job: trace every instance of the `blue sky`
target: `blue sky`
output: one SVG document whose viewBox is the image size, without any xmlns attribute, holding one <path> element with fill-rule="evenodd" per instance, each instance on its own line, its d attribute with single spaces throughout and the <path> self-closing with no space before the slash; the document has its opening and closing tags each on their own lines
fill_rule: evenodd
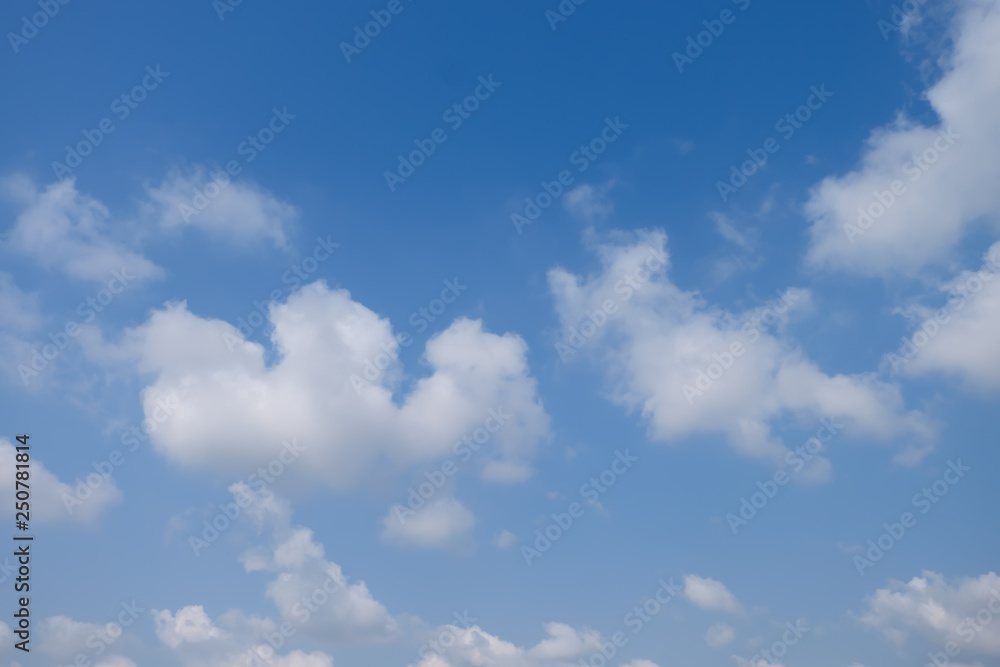
<svg viewBox="0 0 1000 667">
<path fill-rule="evenodd" d="M 226 0 L 97 7 L 68 0 L 15 1 L 3 7 L 0 185 L 0 389 L 4 511 L 13 528 L 15 435 L 32 435 L 32 652 L 16 650 L 14 576 L 3 559 L 2 664 L 95 667 L 355 667 L 565 667 L 995 665 L 1000 658 L 994 423 L 1000 379 L 1000 197 L 996 190 L 1000 141 L 1000 7 L 995 0 L 805 3 L 715 0 L 676 7 L 582 1 L 451 6 L 425 1 L 264 4 Z"/>
</svg>

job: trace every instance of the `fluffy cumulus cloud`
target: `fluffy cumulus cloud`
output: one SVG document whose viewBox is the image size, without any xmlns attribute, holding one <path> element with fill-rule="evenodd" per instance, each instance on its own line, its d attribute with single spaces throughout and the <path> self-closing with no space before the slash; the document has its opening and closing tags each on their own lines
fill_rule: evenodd
<svg viewBox="0 0 1000 667">
<path fill-rule="evenodd" d="M 43 465 L 42 461 L 33 457 L 31 461 L 31 499 L 32 519 L 43 522 L 64 520 L 91 523 L 105 510 L 122 499 L 122 494 L 111 477 L 106 477 L 92 469 L 70 483 L 61 481 Z M 15 505 L 16 483 L 13 472 L 17 470 L 17 444 L 0 437 L 0 466 L 12 474 L 0 476 L 0 498 L 4 514 L 12 514 Z M 32 449 L 34 456 L 39 452 Z"/>
<path fill-rule="evenodd" d="M 775 424 L 795 423 L 816 431 L 824 418 L 834 417 L 848 434 L 886 440 L 906 435 L 923 441 L 934 434 L 922 414 L 906 411 L 898 386 L 877 379 L 875 374 L 827 375 L 788 337 L 785 326 L 789 318 L 808 309 L 809 293 L 790 289 L 769 304 L 746 313 L 732 313 L 708 304 L 696 293 L 683 290 L 669 281 L 666 236 L 661 230 L 642 230 L 633 234 L 615 233 L 609 242 L 595 244 L 603 267 L 598 274 L 583 278 L 558 267 L 549 272 L 549 282 L 562 326 L 562 337 L 555 348 L 567 362 L 585 354 L 597 359 L 608 370 L 612 399 L 631 409 L 639 409 L 648 421 L 650 438 L 668 442 L 696 433 L 720 433 L 743 454 L 811 468 L 805 475 L 822 478 L 828 465 L 824 459 L 813 457 L 809 463 L 795 454 L 772 432 Z"/>
<path fill-rule="evenodd" d="M 115 354 L 133 359 L 139 370 L 154 377 L 142 396 L 146 415 L 152 415 L 160 399 L 180 406 L 152 435 L 153 446 L 167 457 L 186 466 L 213 466 L 229 470 L 246 470 L 279 456 L 282 441 L 294 437 L 301 450 L 300 460 L 290 466 L 296 475 L 308 476 L 338 487 L 355 486 L 378 461 L 403 467 L 451 455 L 460 448 L 467 448 L 485 477 L 492 479 L 524 479 L 540 441 L 548 435 L 548 418 L 536 394 L 536 383 L 527 370 L 525 342 L 515 334 L 497 335 L 485 331 L 481 322 L 461 318 L 427 342 L 424 358 L 432 374 L 415 381 L 407 395 L 395 395 L 403 377 L 391 324 L 352 299 L 349 293 L 314 282 L 270 309 L 271 340 L 277 359 L 269 363 L 263 345 L 245 341 L 237 329 L 224 321 L 200 318 L 178 303 L 154 312 L 146 323 L 126 333 Z"/>
<path fill-rule="evenodd" d="M 614 644 L 594 631 L 580 631 L 561 623 L 549 623 L 544 627 L 549 636 L 530 648 L 523 648 L 488 633 L 476 625 L 463 628 L 449 624 L 437 629 L 433 638 L 420 648 L 422 659 L 414 667 L 563 667 L 578 666 L 580 660 L 586 660 L 597 654 L 605 664 L 607 660 L 602 650 L 613 656 L 617 649 Z M 627 664 L 621 663 L 623 667 L 658 667 L 653 662 L 640 659 Z"/>
<path fill-rule="evenodd" d="M 286 247 L 286 233 L 298 216 L 295 207 L 276 198 L 268 192 L 250 183 L 232 180 L 224 170 L 210 171 L 201 164 L 186 170 L 172 170 L 160 184 L 147 186 L 148 201 L 144 205 L 144 214 L 156 224 L 168 230 L 196 227 L 225 240 L 245 243 L 257 240 L 269 240 L 279 247 Z"/>
<path fill-rule="evenodd" d="M 742 606 L 735 597 L 722 582 L 709 578 L 703 578 L 696 575 L 687 575 L 684 579 L 684 597 L 693 604 L 703 609 L 724 612 L 734 614 L 742 614 L 744 611 Z"/>
<path fill-rule="evenodd" d="M 134 645 L 136 638 L 131 632 L 146 610 L 133 601 L 121 603 L 121 609 L 109 616 L 108 622 L 103 625 L 78 621 L 63 615 L 49 617 L 36 622 L 37 632 L 35 641 L 31 643 L 31 648 L 39 651 L 51 658 L 44 664 L 82 664 L 87 660 L 94 661 L 94 657 L 101 656 L 95 663 L 113 667 L 126 667 L 132 665 L 126 658 L 112 655 L 127 645 Z"/>
<path fill-rule="evenodd" d="M 311 529 L 291 525 L 291 504 L 267 492 L 258 492 L 239 482 L 230 489 L 238 501 L 241 496 L 249 503 L 248 513 L 270 538 L 266 546 L 249 550 L 241 557 L 247 572 L 262 571 L 275 573 L 276 577 L 267 586 L 266 593 L 280 611 L 281 620 L 318 639 L 346 643 L 377 643 L 391 640 L 399 634 L 399 622 L 388 613 L 385 607 L 374 599 L 363 581 L 350 583 L 337 564 L 326 559 L 324 546 L 316 542 Z"/>
<path fill-rule="evenodd" d="M 174 648 L 185 642 L 196 643 L 219 637 L 222 632 L 214 625 L 201 605 L 184 607 L 175 614 L 167 610 L 159 611 L 153 610 L 154 619 L 156 624 L 156 635 L 162 642 Z"/>
<path fill-rule="evenodd" d="M 426 506 L 412 513 L 403 513 L 396 507 L 392 508 L 382 521 L 383 528 L 382 535 L 383 540 L 391 544 L 421 548 L 458 549 L 468 545 L 470 531 L 474 528 L 476 521 L 473 513 L 455 499 L 450 497 L 433 498 Z"/>
<path fill-rule="evenodd" d="M 60 615 L 47 618 L 39 625 L 39 650 L 50 656 L 58 658 L 65 658 L 73 655 L 85 649 L 87 640 L 96 636 L 103 628 L 96 624 L 77 621 L 67 616 Z"/>
<path fill-rule="evenodd" d="M 332 667 L 332 657 L 321 651 L 306 653 L 295 647 L 301 643 L 335 646 L 385 643 L 401 637 L 401 625 L 372 595 L 363 581 L 349 581 L 339 565 L 326 559 L 325 548 L 315 540 L 311 529 L 293 524 L 291 503 L 267 490 L 258 491 L 243 483 L 235 483 L 229 489 L 237 503 L 256 526 L 260 544 L 245 551 L 240 558 L 246 572 L 264 572 L 273 575 L 265 587 L 265 596 L 274 603 L 278 613 L 275 618 L 251 615 L 233 608 L 213 619 L 201 605 L 188 605 L 176 611 L 153 610 L 157 636 L 186 667 L 221 667 L 236 664 L 265 664 L 283 667 Z"/>
<path fill-rule="evenodd" d="M 926 91 L 926 99 L 939 117 L 938 125 L 927 126 L 900 113 L 893 123 L 871 134 L 857 168 L 845 175 L 827 178 L 813 189 L 806 208 L 812 224 L 808 260 L 813 266 L 875 275 L 897 272 L 912 274 L 929 264 L 946 260 L 954 247 L 972 225 L 981 221 L 995 224 L 1000 218 L 1000 191 L 994 186 L 1000 179 L 1000 163 L 995 159 L 1000 147 L 1000 56 L 1000 2 L 996 0 L 962 0 L 950 31 L 954 42 L 953 52 L 942 58 L 943 72 L 938 81 Z"/>
<path fill-rule="evenodd" d="M 994 392 L 1000 388 L 1000 335 L 1000 243 L 996 243 L 989 251 L 982 266 L 974 270 L 962 272 L 943 287 L 949 299 L 939 309 L 915 308 L 908 313 L 915 325 L 898 350 L 886 356 L 886 363 L 890 370 L 913 376 L 933 374 L 941 374 L 958 378 L 974 391 Z"/>
<path fill-rule="evenodd" d="M 175 614 L 168 611 L 156 611 L 157 635 L 171 650 L 172 663 L 190 667 L 231 667 L 235 665 L 265 664 L 274 667 L 333 667 L 333 658 L 320 650 L 309 653 L 289 647 L 296 642 L 296 628 L 285 627 L 287 633 L 282 632 L 281 624 L 271 619 L 248 615 L 239 610 L 229 610 L 213 621 L 199 611 L 200 607 L 184 607 Z M 183 629 L 177 628 L 178 619 L 195 620 L 194 626 Z"/>
<path fill-rule="evenodd" d="M 163 271 L 150 261 L 110 235 L 109 212 L 103 204 L 77 190 L 74 179 L 66 179 L 39 190 L 33 182 L 21 175 L 5 178 L 0 185 L 4 193 L 22 208 L 14 226 L 9 232 L 9 247 L 31 257 L 43 267 L 62 271 L 70 278 L 109 283 L 115 276 L 114 272 L 123 272 L 138 279 L 160 277 Z"/>
<path fill-rule="evenodd" d="M 966 657 L 1000 657 L 1000 576 L 993 572 L 977 577 L 962 577 L 949 582 L 941 573 L 925 572 L 905 583 L 892 581 L 887 588 L 880 589 L 866 599 L 866 609 L 860 620 L 865 626 L 881 631 L 893 644 L 902 645 L 914 633 L 923 638 L 934 652 L 941 651 L 950 643 L 957 647 L 959 654 L 952 650 L 951 659 L 966 661 Z"/>
</svg>

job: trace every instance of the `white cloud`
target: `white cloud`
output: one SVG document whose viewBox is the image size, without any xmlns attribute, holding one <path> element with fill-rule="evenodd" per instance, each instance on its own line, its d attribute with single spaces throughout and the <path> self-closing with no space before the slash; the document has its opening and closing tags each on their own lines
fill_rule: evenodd
<svg viewBox="0 0 1000 667">
<path fill-rule="evenodd" d="M 37 296 L 20 290 L 14 282 L 13 278 L 9 273 L 0 272 L 0 357 L 7 360 L 22 359 L 30 357 L 32 350 L 31 346 L 26 340 L 29 334 L 35 333 L 41 327 L 43 319 L 40 310 Z M 11 379 L 20 378 L 15 364 L 4 364 L 2 372 L 8 373 Z"/>
<path fill-rule="evenodd" d="M 0 271 L 0 331 L 7 331 L 18 334 L 24 334 L 33 332 L 41 326 L 42 320 L 38 300 L 36 295 L 23 292 L 15 285 L 12 275 Z"/>
<path fill-rule="evenodd" d="M 976 578 L 966 577 L 956 579 L 949 583 L 942 574 L 927 571 L 905 583 L 892 580 L 887 588 L 879 589 L 865 601 L 868 608 L 860 620 L 865 626 L 881 631 L 893 644 L 902 645 L 914 631 L 932 646 L 942 646 L 951 641 L 964 652 L 996 657 L 1000 656 L 1000 576 L 992 572 Z"/>
<path fill-rule="evenodd" d="M 59 658 L 69 657 L 78 653 L 86 647 L 87 639 L 104 629 L 100 625 L 76 621 L 68 616 L 59 615 L 44 619 L 40 625 L 39 649 L 46 654 Z"/>
<path fill-rule="evenodd" d="M 447 625 L 437 629 L 434 644 L 440 651 L 425 652 L 416 667 L 577 667 L 580 659 L 588 659 L 595 654 L 600 654 L 602 644 L 608 641 L 595 631 L 579 631 L 563 623 L 549 623 L 544 627 L 549 636 L 531 648 L 523 648 L 486 632 L 476 625 L 464 629 L 453 625 Z M 642 659 L 633 661 L 622 667 L 658 667 L 655 663 Z"/>
<path fill-rule="evenodd" d="M 284 656 L 277 656 L 269 663 L 274 667 L 333 667 L 333 658 L 330 656 L 318 651 L 308 654 L 299 650 L 295 650 Z"/>
<path fill-rule="evenodd" d="M 497 548 L 505 550 L 517 543 L 517 536 L 512 533 L 508 530 L 504 529 L 493 538 L 493 543 Z"/>
<path fill-rule="evenodd" d="M 280 248 L 286 247 L 286 233 L 297 218 L 297 210 L 291 205 L 277 199 L 268 192 L 251 183 L 232 181 L 223 170 L 210 173 L 203 165 L 197 165 L 186 171 L 172 170 L 160 184 L 147 186 L 148 202 L 144 204 L 144 214 L 157 225 L 168 230 L 195 226 L 222 239 L 244 243 L 267 238 Z"/>
<path fill-rule="evenodd" d="M 806 209 L 813 228 L 807 261 L 814 266 L 871 275 L 899 272 L 913 274 L 929 264 L 943 262 L 970 227 L 981 220 L 996 223 L 1000 216 L 1000 191 L 994 186 L 1000 179 L 1000 163 L 995 158 L 1000 149 L 1000 68 L 1000 13 L 997 0 L 964 0 L 951 28 L 954 51 L 942 59 L 943 75 L 926 93 L 926 99 L 940 118 L 940 126 L 928 127 L 900 113 L 895 122 L 874 132 L 867 142 L 859 167 L 844 176 L 827 178 L 812 190 Z M 860 236 L 848 231 L 859 222 L 859 208 L 872 206 L 872 225 Z M 889 191 L 895 179 L 906 188 L 899 194 L 881 195 L 887 205 L 879 203 L 876 194 Z M 928 161 L 939 155 L 934 164 L 915 164 L 913 158 L 926 153 Z M 938 134 L 951 131 L 959 136 L 951 145 Z"/>
<path fill-rule="evenodd" d="M 38 450 L 32 447 L 31 474 L 32 520 L 45 522 L 63 520 L 71 520 L 90 524 L 109 506 L 120 501 L 123 497 L 112 476 L 105 478 L 93 470 L 85 473 L 71 483 L 62 482 L 43 465 L 42 461 L 37 458 Z M 0 512 L 12 515 L 15 502 L 16 481 L 13 474 L 16 469 L 17 443 L 12 443 L 4 438 L 0 438 L 0 469 L 11 471 L 9 475 L 0 476 L 0 502 L 3 508 Z"/>
<path fill-rule="evenodd" d="M 588 184 L 583 184 L 567 192 L 563 197 L 564 207 L 574 216 L 589 223 L 605 219 L 613 213 L 615 207 L 607 194 L 616 184 L 613 180 L 599 186 L 595 186 Z"/>
<path fill-rule="evenodd" d="M 476 521 L 474 515 L 456 499 L 448 497 L 441 497 L 430 500 L 424 507 L 412 513 L 407 509 L 405 513 L 401 513 L 395 508 L 391 508 L 382 521 L 382 540 L 398 546 L 410 546 L 419 548 L 452 549 L 467 547 L 470 539 L 469 533 L 474 528 Z"/>
<path fill-rule="evenodd" d="M 361 379 L 367 365 L 395 342 L 390 323 L 351 299 L 347 290 L 329 290 L 324 283 L 314 283 L 289 296 L 287 303 L 271 307 L 271 340 L 279 359 L 268 365 L 262 345 L 244 341 L 236 329 L 224 321 L 198 318 L 181 303 L 154 312 L 146 324 L 127 332 L 116 354 L 132 356 L 139 371 L 156 377 L 142 395 L 147 417 L 155 410 L 157 398 L 170 398 L 181 406 L 151 437 L 156 450 L 188 467 L 209 466 L 243 474 L 278 455 L 281 441 L 295 437 L 304 450 L 292 473 L 340 487 L 358 485 L 377 464 L 389 462 L 404 467 L 454 454 L 460 440 L 488 427 L 495 429 L 473 462 L 488 473 L 492 463 L 528 467 L 540 442 L 548 436 L 548 418 L 536 394 L 536 382 L 528 373 L 525 342 L 514 334 L 497 335 L 484 331 L 482 322 L 460 319 L 426 343 L 425 358 L 432 374 L 416 381 L 407 395 L 395 396 L 403 372 L 397 359 L 371 385 Z"/>
<path fill-rule="evenodd" d="M 845 425 L 845 432 L 887 440 L 901 435 L 923 440 L 933 435 L 925 417 L 915 412 L 905 413 L 899 386 L 878 380 L 874 374 L 826 375 L 785 332 L 785 322 L 810 299 L 807 291 L 789 289 L 777 303 L 738 315 L 707 304 L 697 293 L 681 290 L 666 277 L 666 237 L 662 230 L 642 230 L 634 234 L 615 233 L 612 242 L 596 246 L 603 267 L 599 274 L 583 278 L 558 267 L 549 272 L 549 282 L 563 329 L 560 354 L 575 348 L 600 360 L 609 374 L 612 401 L 639 410 L 649 423 L 650 439 L 669 442 L 697 433 L 722 433 L 739 452 L 783 464 L 790 451 L 772 431 L 775 425 L 791 422 L 815 431 L 824 417 L 835 417 Z M 822 478 L 829 462 L 814 458 L 813 478 Z M 608 320 L 602 327 L 586 323 L 603 317 Z"/>
<path fill-rule="evenodd" d="M 707 645 L 712 648 L 719 648 L 729 644 L 735 639 L 735 630 L 730 626 L 723 623 L 719 623 L 709 628 L 705 637 Z"/>
<path fill-rule="evenodd" d="M 944 287 L 950 298 L 939 311 L 917 308 L 910 313 L 915 325 L 914 329 L 907 337 L 910 341 L 910 347 L 887 356 L 886 362 L 891 367 L 897 367 L 906 375 L 944 374 L 957 377 L 975 391 L 994 391 L 1000 388 L 1000 314 L 1000 275 L 988 263 L 1000 264 L 1000 242 L 988 251 L 986 269 L 963 272 Z M 903 353 L 911 354 L 911 358 L 907 360 Z"/>
<path fill-rule="evenodd" d="M 199 619 L 198 624 L 202 628 L 193 633 L 202 639 L 196 642 L 180 641 L 172 644 L 173 653 L 178 662 L 186 667 L 229 667 L 233 665 L 264 664 L 274 667 L 332 667 L 332 657 L 318 651 L 310 654 L 295 650 L 283 655 L 277 653 L 272 643 L 280 649 L 286 649 L 289 643 L 296 640 L 297 634 L 287 636 L 281 633 L 280 625 L 271 619 L 247 615 L 241 611 L 233 609 L 224 613 L 214 622 L 207 618 Z M 209 627 L 214 628 L 209 637 L 205 631 Z M 292 630 L 297 633 L 298 629 L 293 625 Z"/>
<path fill-rule="evenodd" d="M 96 667 L 137 667 L 135 662 L 130 659 L 123 656 L 110 656 L 97 663 Z"/>
<path fill-rule="evenodd" d="M 696 575 L 687 575 L 684 579 L 684 597 L 702 609 L 725 612 L 735 614 L 743 614 L 743 608 L 734 596 L 722 582 L 709 578 L 703 578 Z"/>
<path fill-rule="evenodd" d="M 291 525 L 291 504 L 267 492 L 255 492 L 242 482 L 229 487 L 235 498 L 243 496 L 250 501 L 247 512 L 269 536 L 268 545 L 247 551 L 241 558 L 247 571 L 270 571 L 278 574 L 267 586 L 267 595 L 279 609 L 281 618 L 313 638 L 343 643 L 377 643 L 391 640 L 398 634 L 399 624 L 371 594 L 363 581 L 349 584 L 339 565 L 326 559 L 324 546 L 314 541 L 311 529 Z M 301 601 L 312 598 L 312 610 Z"/>
<path fill-rule="evenodd" d="M 762 658 L 748 660 L 740 656 L 734 655 L 732 657 L 737 663 L 738 667 L 784 667 L 783 663 L 771 662 Z"/>
<path fill-rule="evenodd" d="M 265 664 L 277 667 L 333 667 L 333 658 L 321 651 L 308 653 L 290 648 L 300 642 L 337 646 L 386 643 L 400 637 L 400 623 L 373 597 L 363 581 L 349 582 L 339 565 L 326 559 L 324 546 L 314 540 L 313 530 L 292 524 L 291 503 L 267 490 L 258 491 L 241 482 L 228 487 L 236 503 L 255 525 L 260 543 L 241 554 L 240 559 L 246 572 L 266 572 L 274 575 L 265 585 L 265 595 L 277 606 L 277 619 L 248 614 L 238 609 L 230 609 L 212 620 L 201 605 L 189 605 L 175 612 L 153 610 L 157 636 L 172 649 L 178 661 L 186 667 L 228 667 L 235 664 Z"/>
<path fill-rule="evenodd" d="M 156 626 L 156 633 L 158 638 L 167 645 L 174 648 L 185 642 L 195 643 L 202 642 L 221 636 L 221 631 L 215 627 L 202 606 L 185 606 L 174 615 L 168 610 L 152 610 Z"/>
<path fill-rule="evenodd" d="M 39 620 L 37 627 L 37 638 L 31 644 L 31 649 L 36 649 L 53 659 L 45 663 L 69 664 L 76 663 L 78 655 L 86 655 L 92 659 L 98 655 L 104 655 L 109 649 L 116 650 L 131 639 L 129 623 L 134 623 L 135 616 L 118 618 L 129 622 L 124 626 L 116 620 L 111 620 L 105 625 L 77 621 L 67 616 L 59 615 Z M 126 658 L 119 656 L 108 656 L 96 662 L 101 667 L 136 667 L 133 663 Z M 125 610 L 142 611 L 134 606 L 134 600 L 132 605 L 123 604 Z"/>
<path fill-rule="evenodd" d="M 738 248 L 736 252 L 725 250 L 726 256 L 718 258 L 714 265 L 714 274 L 717 280 L 726 280 L 738 272 L 755 269 L 762 264 L 764 259 L 756 252 L 759 234 L 757 229 L 753 227 L 746 227 L 738 229 L 736 223 L 726 215 L 718 212 L 710 212 L 707 216 L 715 222 L 717 231 L 727 241 Z"/>
<path fill-rule="evenodd" d="M 540 642 L 528 652 L 531 657 L 547 660 L 568 660 L 585 654 L 589 652 L 599 651 L 601 647 L 601 637 L 599 633 L 593 631 L 581 633 L 568 625 L 560 623 L 548 623 L 545 628 L 550 637 Z"/>
<path fill-rule="evenodd" d="M 139 279 L 159 277 L 164 272 L 149 260 L 108 236 L 109 212 L 103 204 L 79 192 L 76 188 L 74 179 L 67 179 L 50 185 L 40 192 L 30 180 L 20 175 L 2 180 L 3 189 L 8 196 L 22 205 L 23 209 L 10 233 L 9 244 L 11 248 L 31 257 L 45 268 L 60 270 L 70 277 L 79 279 L 105 282 L 112 279 L 112 271 L 125 270 Z"/>
<path fill-rule="evenodd" d="M 708 215 L 716 224 L 716 228 L 720 235 L 727 241 L 746 251 L 751 252 L 755 250 L 757 243 L 756 238 L 757 234 L 756 230 L 752 228 L 741 231 L 737 229 L 734 221 L 724 214 L 716 212 L 713 212 Z"/>
</svg>

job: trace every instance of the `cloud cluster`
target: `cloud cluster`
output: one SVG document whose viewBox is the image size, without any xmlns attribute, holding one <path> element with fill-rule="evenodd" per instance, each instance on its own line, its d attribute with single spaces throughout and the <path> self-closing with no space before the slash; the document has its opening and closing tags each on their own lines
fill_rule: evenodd
<svg viewBox="0 0 1000 667">
<path fill-rule="evenodd" d="M 31 514 L 32 520 L 45 522 L 67 520 L 89 523 L 93 521 L 105 510 L 122 499 L 122 494 L 111 477 L 104 478 L 101 474 L 91 471 L 70 483 L 62 482 L 35 457 L 38 452 L 33 447 L 31 465 Z M 10 473 L 0 476 L 0 500 L 4 514 L 12 514 L 15 503 L 15 479 L 17 444 L 0 437 L 0 468 Z M 91 485 L 86 483 L 89 474 Z"/>
<path fill-rule="evenodd" d="M 859 620 L 866 626 L 880 631 L 893 643 L 901 645 L 915 632 L 938 651 L 948 643 L 953 643 L 965 651 L 981 656 L 1000 657 L 1000 576 L 992 572 L 976 577 L 964 577 L 948 582 L 942 574 L 927 571 L 905 583 L 892 580 L 887 588 L 878 590 L 866 600 L 866 610 Z"/>
<path fill-rule="evenodd" d="M 125 269 L 139 279 L 163 276 L 162 269 L 111 235 L 110 216 L 108 209 L 98 201 L 78 191 L 73 178 L 51 184 L 40 191 L 31 180 L 23 176 L 11 176 L 0 182 L 4 194 L 22 207 L 9 236 L 9 243 L 11 248 L 34 259 L 42 267 L 61 271 L 71 278 L 89 281 L 107 282 L 112 276 L 112 271 Z"/>
<path fill-rule="evenodd" d="M 326 559 L 324 546 L 316 542 L 310 529 L 291 525 L 291 503 L 266 492 L 257 492 L 240 482 L 229 489 L 234 494 L 245 494 L 253 501 L 247 512 L 269 536 L 269 544 L 246 552 L 241 558 L 247 572 L 263 571 L 276 573 L 276 577 L 267 585 L 266 593 L 278 609 L 282 621 L 290 623 L 315 639 L 340 643 L 381 643 L 395 638 L 399 632 L 399 623 L 391 616 L 383 605 L 374 599 L 363 581 L 349 584 L 339 565 Z"/>
<path fill-rule="evenodd" d="M 1000 179 L 1000 163 L 995 159 L 1000 147 L 1000 63 L 1000 13 L 998 0 L 966 0 L 952 24 L 953 51 L 942 61 L 943 75 L 926 93 L 926 99 L 941 120 L 937 126 L 926 126 L 901 112 L 894 122 L 870 135 L 858 168 L 842 176 L 826 178 L 813 189 L 805 210 L 812 224 L 807 262 L 816 267 L 873 275 L 896 273 L 914 274 L 927 265 L 947 260 L 952 250 L 974 224 L 984 221 L 995 225 L 1000 219 L 1000 191 L 994 186 Z"/>
<path fill-rule="evenodd" d="M 270 240 L 276 247 L 283 248 L 287 245 L 287 232 L 297 219 L 298 213 L 295 207 L 276 198 L 270 193 L 251 183 L 233 181 L 225 171 L 211 173 L 202 165 L 196 165 L 186 170 L 174 169 L 158 184 L 146 187 L 148 201 L 142 206 L 145 216 L 163 229 L 174 230 L 190 227 L 199 228 L 219 239 L 244 244 L 263 239 Z"/>
<path fill-rule="evenodd" d="M 641 230 L 633 234 L 615 233 L 609 242 L 595 244 L 601 263 L 600 273 L 584 278 L 557 267 L 549 272 L 549 282 L 566 340 L 588 338 L 579 349 L 593 352 L 609 374 L 612 401 L 637 410 L 648 420 L 651 439 L 671 442 L 695 433 L 720 433 L 742 454 L 783 462 L 790 451 L 773 432 L 776 425 L 790 421 L 810 428 L 826 416 L 843 419 L 850 434 L 886 440 L 905 435 L 927 440 L 933 433 L 924 416 L 905 410 L 899 387 L 879 380 L 874 374 L 826 375 L 785 332 L 784 325 L 801 303 L 809 303 L 808 293 L 791 289 L 773 304 L 746 313 L 732 313 L 706 303 L 699 294 L 678 288 L 666 275 L 668 260 L 651 263 L 650 258 L 666 258 L 666 235 L 660 230 Z"/>
<path fill-rule="evenodd" d="M 904 374 L 914 376 L 938 374 L 957 377 L 975 391 L 996 392 L 1000 385 L 1000 307 L 1000 243 L 995 243 L 986 254 L 984 268 L 960 273 L 943 288 L 949 299 L 938 311 L 919 308 L 911 310 L 910 314 L 916 326 L 909 336 L 909 345 L 888 359 L 889 366 L 898 366 Z"/>
<path fill-rule="evenodd" d="M 421 660 L 411 667 L 577 667 L 580 659 L 588 659 L 593 655 L 602 655 L 601 651 L 608 644 L 614 649 L 614 645 L 595 631 L 579 631 L 568 625 L 560 623 L 549 623 L 544 627 L 549 636 L 530 648 L 523 648 L 488 633 L 476 625 L 464 628 L 452 625 L 443 626 L 436 631 L 435 639 L 423 646 Z M 626 664 L 620 663 L 623 667 L 658 667 L 655 663 L 639 659 Z"/>
<path fill-rule="evenodd" d="M 459 439 L 480 427 L 491 411 L 500 409 L 514 417 L 489 439 L 490 448 L 476 459 L 488 471 L 490 465 L 514 466 L 528 471 L 537 446 L 548 435 L 548 418 L 536 394 L 536 383 L 527 370 L 525 343 L 518 336 L 489 334 L 480 322 L 461 318 L 427 343 L 424 355 L 432 374 L 416 381 L 406 395 L 393 394 L 403 367 L 394 358 L 378 382 L 356 392 L 349 379 L 395 343 L 390 323 L 354 300 L 346 290 L 335 290 L 316 282 L 292 294 L 286 302 L 270 309 L 271 341 L 278 358 L 269 366 L 263 346 L 243 340 L 237 328 L 223 321 L 197 317 L 183 304 L 173 304 L 154 312 L 146 323 L 127 332 L 116 353 L 134 360 L 140 372 L 152 374 L 153 381 L 142 394 L 147 417 L 156 409 L 156 400 L 168 397 L 180 406 L 175 416 L 152 435 L 153 444 L 163 455 L 186 466 L 210 466 L 242 472 L 274 457 L 282 440 L 295 437 L 305 450 L 294 472 L 337 487 L 357 486 L 376 462 L 390 462 L 402 467 L 450 455 Z"/>
</svg>

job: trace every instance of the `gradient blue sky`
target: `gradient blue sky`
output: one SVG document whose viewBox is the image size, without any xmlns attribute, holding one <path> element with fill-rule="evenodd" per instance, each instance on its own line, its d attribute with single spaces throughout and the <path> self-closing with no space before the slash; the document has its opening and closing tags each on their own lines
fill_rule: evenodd
<svg viewBox="0 0 1000 667">
<path fill-rule="evenodd" d="M 13 506 L 12 438 L 30 432 L 33 456 L 32 652 L 12 648 L 13 580 L 4 573 L 3 664 L 146 667 L 247 665 L 248 652 L 289 618 L 295 633 L 269 660 L 279 667 L 560 667 L 593 665 L 619 631 L 628 639 L 606 664 L 628 666 L 874 667 L 924 664 L 953 641 L 949 665 L 1000 665 L 1000 623 L 960 626 L 999 598 L 995 415 L 1000 379 L 999 193 L 1000 5 L 996 0 L 810 3 L 717 0 L 673 5 L 564 1 L 448 5 L 432 2 L 134 2 L 115 7 L 16 0 L 0 8 L 3 150 L 0 154 L 0 402 L 4 513 Z M 453 444 L 477 431 L 497 407 L 513 416 L 412 517 L 400 522 L 393 508 L 456 455 Z M 735 532 L 734 515 L 831 417 L 844 428 Z M 347 584 L 303 624 L 293 619 L 286 592 L 317 587 L 339 565 Z M 237 493 L 250 500 L 240 517 L 198 555 L 190 543 Z M 278 456 L 287 438 L 304 450 L 267 489 L 233 486 Z M 404 182 L 389 189 L 385 174 L 441 128 L 446 138 Z M 72 514 L 64 499 L 117 449 L 124 460 Z M 537 559 L 524 549 L 574 502 L 583 514 Z M 638 459 L 592 504 L 580 490 L 625 451 Z M 144 611 L 99 656 L 91 638 L 133 602 Z M 679 587 L 670 601 L 635 633 L 627 614 L 656 596 L 661 580 Z M 157 399 L 177 406 L 149 438 L 129 452 L 122 434 L 156 416 Z M 868 568 L 858 562 L 905 511 L 916 521 Z M 55 167 L 104 120 L 115 126 L 70 173 Z M 342 49 L 374 12 L 392 20 L 347 62 Z M 400 333 L 409 336 L 387 371 L 362 383 L 366 366 Z M 81 327 L 43 368 L 31 360 L 69 321 Z M 202 212 L 184 212 L 229 163 L 237 167 Z M 548 183 L 558 196 L 529 226 L 514 223 Z M 698 380 L 735 342 L 744 348 L 709 386 Z M 612 125 L 618 128 L 603 154 L 581 161 L 579 151 Z M 785 652 L 764 654 L 797 622 L 810 630 Z M 605 321 L 573 349 L 579 326 L 611 300 Z M 482 97 L 457 129 L 445 112 L 477 93 Z M 270 125 L 282 130 L 259 152 L 244 143 Z M 134 276 L 120 293 L 101 292 L 121 269 Z M 936 483 L 948 493 L 929 506 L 913 498 Z M 752 172 L 734 192 L 719 196 L 735 169 Z M 679 72 L 676 62 L 700 34 L 704 45 Z M 443 635 L 456 643 L 429 653 L 420 647 Z M 907 340 L 920 344 L 904 364 L 894 357 Z M 88 298 L 110 301 L 89 319 Z M 859 206 L 875 219 L 859 233 Z M 124 114 L 121 96 L 144 97 Z"/>
</svg>

